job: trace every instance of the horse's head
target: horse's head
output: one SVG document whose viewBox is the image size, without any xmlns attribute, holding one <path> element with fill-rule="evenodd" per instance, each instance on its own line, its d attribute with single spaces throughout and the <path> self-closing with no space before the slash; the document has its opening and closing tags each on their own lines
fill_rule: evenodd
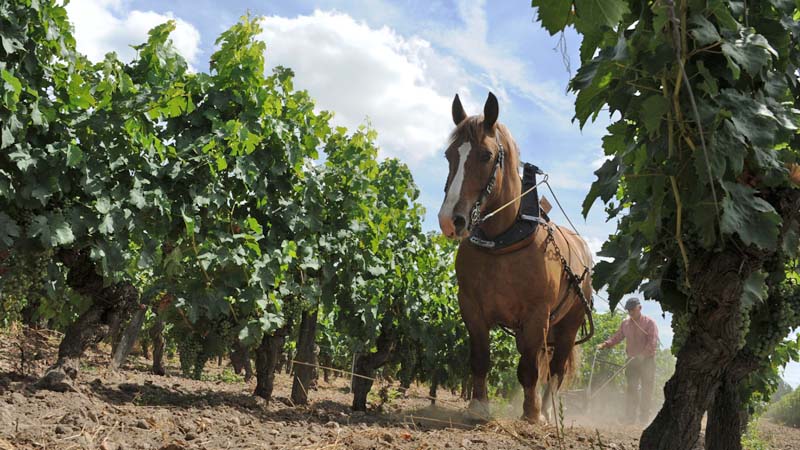
<svg viewBox="0 0 800 450">
<path fill-rule="evenodd" d="M 456 127 L 452 134 L 445 154 L 449 164 L 449 172 L 445 187 L 445 198 L 438 214 L 439 223 L 443 234 L 449 238 L 460 239 L 466 236 L 469 230 L 472 210 L 485 194 L 490 179 L 496 175 L 495 184 L 499 187 L 502 183 L 502 161 L 499 157 L 500 142 L 507 146 L 510 136 L 499 136 L 501 126 L 497 121 L 499 110 L 497 98 L 489 92 L 482 116 L 467 116 L 457 94 L 452 103 L 452 116 Z M 508 157 L 510 148 L 506 148 L 504 157 Z"/>
</svg>

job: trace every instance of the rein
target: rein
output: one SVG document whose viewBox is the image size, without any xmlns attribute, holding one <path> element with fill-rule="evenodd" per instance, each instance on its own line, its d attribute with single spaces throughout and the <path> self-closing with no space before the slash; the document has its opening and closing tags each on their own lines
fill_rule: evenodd
<svg viewBox="0 0 800 450">
<path fill-rule="evenodd" d="M 538 182 L 537 184 L 523 192 L 495 210 L 479 219 L 479 222 L 474 226 L 478 226 L 495 215 L 518 200 L 537 189 L 540 185 L 548 183 L 549 174 L 543 173 L 544 176 L 542 181 Z"/>
</svg>

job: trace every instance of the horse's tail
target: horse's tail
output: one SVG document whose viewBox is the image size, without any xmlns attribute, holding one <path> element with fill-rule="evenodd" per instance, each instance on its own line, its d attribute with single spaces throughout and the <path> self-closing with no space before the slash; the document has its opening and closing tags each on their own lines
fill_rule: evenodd
<svg viewBox="0 0 800 450">
<path fill-rule="evenodd" d="M 581 349 L 579 345 L 573 345 L 572 349 L 569 354 L 565 363 L 560 387 L 568 387 L 575 378 L 581 363 Z M 548 382 L 551 375 L 556 375 L 549 372 L 552 355 L 552 351 L 547 351 L 544 346 L 538 355 L 539 379 L 540 382 Z"/>
<path fill-rule="evenodd" d="M 566 361 L 564 374 L 562 383 L 562 387 L 569 386 L 574 379 L 577 373 L 581 363 L 581 349 L 579 345 L 574 345 Z"/>
</svg>

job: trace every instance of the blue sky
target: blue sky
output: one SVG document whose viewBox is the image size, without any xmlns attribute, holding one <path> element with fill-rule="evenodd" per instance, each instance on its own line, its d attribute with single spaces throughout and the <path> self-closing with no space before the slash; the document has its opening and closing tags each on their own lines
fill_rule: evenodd
<svg viewBox="0 0 800 450">
<path fill-rule="evenodd" d="M 246 13 L 264 17 L 267 64 L 289 66 L 296 71 L 295 87 L 308 90 L 321 109 L 335 111 L 335 123 L 353 128 L 368 121 L 378 132 L 383 156 L 398 157 L 409 165 L 421 190 L 421 200 L 427 210 L 425 229 L 437 229 L 436 214 L 442 201 L 447 168 L 443 154 L 446 136 L 451 131 L 450 105 L 454 94 L 459 93 L 469 114 L 480 113 L 488 91 L 494 92 L 500 100 L 500 120 L 507 125 L 519 144 L 523 160 L 534 163 L 550 174 L 551 183 L 571 219 L 596 253 L 616 224 L 606 223 L 602 206 L 596 205 L 584 221 L 579 207 L 594 177 L 593 172 L 602 162 L 601 138 L 609 119 L 602 116 L 582 130 L 572 122 L 574 96 L 566 92 L 567 83 L 579 64 L 578 51 L 580 41 L 574 33 L 552 37 L 534 21 L 535 12 L 526 1 L 349 0 L 345 1 L 323 0 L 270 1 L 236 0 L 221 2 L 206 0 L 72 0 L 68 6 L 79 50 L 96 60 L 113 50 L 126 60 L 134 56 L 129 46 L 144 41 L 148 29 L 171 18 L 178 22 L 173 41 L 195 71 L 206 71 L 216 37 Z M 645 301 L 644 312 L 657 320 L 663 345 L 668 346 L 672 339 L 668 316 L 664 319 L 659 304 Z M 794 386 L 800 385 L 800 364 L 791 364 L 784 376 Z M 608 309 L 602 300 L 595 301 L 600 312 Z M 559 224 L 566 221 L 557 213 L 552 215 Z"/>
</svg>

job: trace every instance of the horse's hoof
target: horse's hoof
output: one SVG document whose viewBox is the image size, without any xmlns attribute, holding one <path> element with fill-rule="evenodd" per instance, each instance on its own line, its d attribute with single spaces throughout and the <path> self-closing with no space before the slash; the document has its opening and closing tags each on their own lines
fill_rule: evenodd
<svg viewBox="0 0 800 450">
<path fill-rule="evenodd" d="M 488 401 L 483 401 L 472 399 L 468 407 L 468 412 L 473 418 L 481 420 L 490 420 L 490 411 Z"/>
<path fill-rule="evenodd" d="M 523 414 L 520 418 L 520 420 L 527 422 L 531 424 L 535 424 L 542 423 L 547 424 L 548 422 L 547 418 L 544 415 L 540 414 L 537 416 L 533 415 L 529 415 Z"/>
</svg>

